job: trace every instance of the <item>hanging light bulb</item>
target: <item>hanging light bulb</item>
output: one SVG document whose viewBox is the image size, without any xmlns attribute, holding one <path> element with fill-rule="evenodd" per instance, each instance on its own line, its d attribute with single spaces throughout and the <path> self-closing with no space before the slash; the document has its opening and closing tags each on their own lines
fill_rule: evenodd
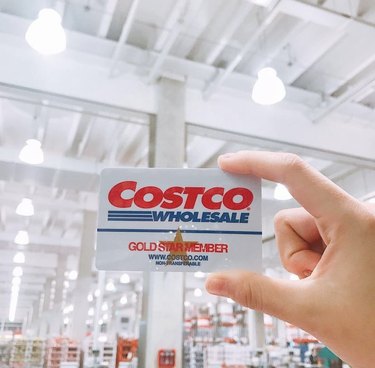
<svg viewBox="0 0 375 368">
<path fill-rule="evenodd" d="M 17 252 L 13 258 L 13 262 L 18 264 L 22 264 L 25 263 L 25 256 L 23 252 Z"/>
<path fill-rule="evenodd" d="M 123 305 L 127 304 L 128 300 L 126 295 L 122 296 L 120 300 L 120 304 Z"/>
<path fill-rule="evenodd" d="M 286 187 L 282 184 L 278 183 L 275 188 L 274 193 L 274 198 L 278 200 L 288 200 L 293 198 L 292 196 Z"/>
<path fill-rule="evenodd" d="M 75 270 L 71 270 L 68 274 L 68 279 L 73 281 L 77 279 L 78 275 L 78 272 Z"/>
<path fill-rule="evenodd" d="M 105 288 L 107 290 L 105 291 L 109 291 L 113 292 L 116 291 L 116 288 L 114 284 L 113 280 L 108 280 L 108 281 Z"/>
<path fill-rule="evenodd" d="M 22 277 L 23 273 L 23 271 L 22 267 L 18 266 L 16 266 L 13 270 L 12 276 L 13 275 L 15 277 Z"/>
<path fill-rule="evenodd" d="M 25 38 L 28 44 L 35 50 L 44 55 L 51 55 L 63 52 L 66 48 L 66 37 L 65 32 L 61 25 L 61 16 L 55 10 L 48 8 L 41 10 L 38 15 L 38 18 L 31 23 L 25 35 Z"/>
<path fill-rule="evenodd" d="M 196 288 L 194 291 L 194 296 L 197 297 L 201 297 L 203 294 L 202 290 L 200 288 Z"/>
<path fill-rule="evenodd" d="M 44 160 L 44 155 L 41 146 L 41 142 L 35 139 L 28 139 L 25 146 L 24 146 L 20 152 L 19 157 L 20 160 L 26 163 L 33 164 L 39 164 L 43 162 Z"/>
<path fill-rule="evenodd" d="M 130 278 L 128 274 L 126 273 L 125 273 L 121 275 L 120 279 L 120 283 L 125 284 L 130 283 Z"/>
<path fill-rule="evenodd" d="M 19 230 L 14 240 L 15 243 L 21 245 L 25 245 L 29 244 L 29 237 L 28 232 L 24 230 Z"/>
<path fill-rule="evenodd" d="M 27 198 L 23 198 L 16 208 L 16 212 L 18 215 L 25 216 L 33 216 L 34 214 L 34 207 L 31 199 Z"/>
<path fill-rule="evenodd" d="M 286 94 L 285 86 L 284 85 L 280 78 L 277 77 L 277 72 L 272 68 L 267 67 L 262 69 L 258 72 L 258 78 L 253 88 L 252 93 L 252 97 L 253 101 L 259 104 L 264 105 L 270 105 L 275 104 L 281 101 L 285 98 Z"/>
</svg>

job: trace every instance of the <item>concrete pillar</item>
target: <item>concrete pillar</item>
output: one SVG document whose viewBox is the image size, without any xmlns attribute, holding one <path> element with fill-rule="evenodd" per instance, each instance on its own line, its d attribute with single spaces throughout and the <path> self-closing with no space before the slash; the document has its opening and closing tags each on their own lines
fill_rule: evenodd
<svg viewBox="0 0 375 368">
<path fill-rule="evenodd" d="M 39 299 L 37 300 L 35 300 L 32 305 L 32 312 L 29 327 L 31 331 L 32 336 L 36 336 L 38 335 L 37 326 L 38 328 L 39 310 Z"/>
<path fill-rule="evenodd" d="M 84 216 L 84 224 L 80 250 L 80 253 L 78 269 L 78 274 L 75 288 L 73 294 L 73 303 L 74 309 L 72 315 L 70 334 L 73 339 L 80 341 L 86 336 L 86 321 L 88 317 L 89 302 L 88 302 L 87 297 L 91 289 L 92 279 L 91 274 L 94 255 L 96 231 L 96 225 L 97 221 L 95 212 L 85 211 Z"/>
<path fill-rule="evenodd" d="M 176 368 L 181 368 L 183 364 L 183 305 L 184 273 L 145 273 L 144 278 L 142 308 L 140 327 L 139 367 L 156 367 L 157 353 L 159 349 L 176 349 Z M 150 167 L 182 168 L 185 158 L 185 86 L 183 82 L 162 78 L 159 84 L 158 105 L 158 113 L 155 121 L 151 122 L 150 137 Z"/>
<path fill-rule="evenodd" d="M 263 313 L 253 310 L 249 310 L 248 314 L 249 322 L 248 324 L 249 328 L 249 333 L 250 345 L 254 350 L 259 349 L 264 349 L 265 345 L 265 336 L 264 317 Z"/>
<path fill-rule="evenodd" d="M 67 259 L 66 255 L 59 255 L 57 268 L 56 273 L 56 278 L 54 300 L 54 306 L 53 310 L 48 313 L 49 331 L 47 328 L 47 333 L 50 336 L 59 336 L 62 330 L 61 329 L 63 321 L 62 310 L 62 306 L 64 283 L 65 278 L 64 274 L 66 270 Z"/>
<path fill-rule="evenodd" d="M 277 327 L 278 339 L 279 346 L 286 347 L 287 341 L 287 332 L 286 323 L 283 321 L 279 319 L 276 319 L 278 328 Z"/>
<path fill-rule="evenodd" d="M 42 311 L 45 312 L 49 310 L 50 310 L 51 296 L 51 290 L 52 280 L 50 277 L 46 282 L 45 284 L 43 296 L 43 307 Z"/>
</svg>

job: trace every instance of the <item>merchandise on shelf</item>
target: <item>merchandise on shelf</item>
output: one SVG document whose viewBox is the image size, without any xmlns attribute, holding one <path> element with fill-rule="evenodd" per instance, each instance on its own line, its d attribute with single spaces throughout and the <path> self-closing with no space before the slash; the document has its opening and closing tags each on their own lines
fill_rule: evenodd
<svg viewBox="0 0 375 368">
<path fill-rule="evenodd" d="M 80 360 L 80 351 L 79 346 L 76 341 L 70 339 L 65 337 L 59 337 L 57 338 L 49 339 L 47 345 L 45 357 L 45 368 L 57 368 L 64 367 L 62 368 L 78 367 Z M 70 363 L 65 367 L 64 363 Z"/>
<path fill-rule="evenodd" d="M 93 367 L 97 365 L 104 366 L 110 368 L 115 368 L 116 360 L 116 344 L 108 342 L 98 342 L 97 350 L 95 353 L 93 350 L 93 343 L 91 339 L 84 342 L 84 347 L 83 351 L 84 355 L 84 367 Z"/>
<path fill-rule="evenodd" d="M 11 341 L 10 351 L 9 366 L 11 368 L 42 368 L 43 366 L 45 350 L 45 341 L 37 338 L 33 339 L 16 338 Z"/>
<path fill-rule="evenodd" d="M 133 368 L 134 364 L 137 360 L 138 340 L 136 339 L 128 339 L 120 337 L 117 342 L 116 366 L 116 368 Z"/>
</svg>

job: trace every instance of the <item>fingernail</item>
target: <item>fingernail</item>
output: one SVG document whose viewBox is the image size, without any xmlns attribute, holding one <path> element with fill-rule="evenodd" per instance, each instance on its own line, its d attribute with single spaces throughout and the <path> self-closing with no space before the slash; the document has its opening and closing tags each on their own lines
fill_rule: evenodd
<svg viewBox="0 0 375 368">
<path fill-rule="evenodd" d="M 310 270 L 305 270 L 303 273 L 303 274 L 305 277 L 309 277 L 311 275 L 312 271 Z"/>
<path fill-rule="evenodd" d="M 234 154 L 235 153 L 225 153 L 225 154 L 218 156 L 222 159 L 227 159 L 231 158 Z"/>
<path fill-rule="evenodd" d="M 207 279 L 206 284 L 206 289 L 209 293 L 217 295 L 223 295 L 224 287 L 225 284 L 222 279 L 215 277 L 211 277 Z"/>
</svg>

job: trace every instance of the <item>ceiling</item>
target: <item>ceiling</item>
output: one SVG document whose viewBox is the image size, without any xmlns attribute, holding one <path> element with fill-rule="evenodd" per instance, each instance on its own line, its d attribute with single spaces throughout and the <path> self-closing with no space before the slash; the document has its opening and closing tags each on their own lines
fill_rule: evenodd
<svg viewBox="0 0 375 368">
<path fill-rule="evenodd" d="M 178 0 L 76 0 L 56 1 L 0 0 L 0 97 L 0 291 L 0 318 L 7 317 L 13 256 L 17 248 L 13 241 L 18 230 L 28 228 L 31 244 L 19 248 L 25 250 L 24 281 L 21 286 L 17 319 L 22 319 L 44 292 L 47 281 L 55 278 L 60 259 L 67 256 L 66 270 L 77 269 L 85 211 L 96 211 L 99 171 L 106 166 L 146 167 L 149 159 L 149 125 L 157 112 L 157 80 L 163 76 L 186 82 L 187 135 L 186 162 L 187 167 L 215 167 L 218 154 L 244 149 L 290 151 L 300 154 L 315 167 L 358 198 L 367 199 L 375 194 L 375 111 L 375 41 L 375 2 L 368 0 L 316 1 L 288 0 L 272 1 Z M 42 58 L 28 48 L 23 37 L 28 26 L 42 8 L 49 6 L 60 12 L 67 33 L 68 49 L 62 57 Z M 258 71 L 263 66 L 274 66 L 287 88 L 287 99 L 276 107 L 264 108 L 250 102 L 250 92 Z M 264 267 L 276 269 L 280 266 L 274 243 L 272 217 L 280 209 L 298 205 L 294 201 L 280 202 L 273 199 L 274 183 L 265 182 L 263 190 L 264 204 Z M 35 137 L 41 141 L 46 158 L 44 164 L 32 166 L 20 162 L 17 155 L 27 139 Z M 15 215 L 15 208 L 23 197 L 32 197 L 36 212 L 30 219 Z M 194 288 L 198 281 L 188 276 L 188 289 Z M 75 285 L 72 281 L 68 288 L 68 298 Z M 119 274 L 109 274 L 116 281 Z"/>
</svg>

